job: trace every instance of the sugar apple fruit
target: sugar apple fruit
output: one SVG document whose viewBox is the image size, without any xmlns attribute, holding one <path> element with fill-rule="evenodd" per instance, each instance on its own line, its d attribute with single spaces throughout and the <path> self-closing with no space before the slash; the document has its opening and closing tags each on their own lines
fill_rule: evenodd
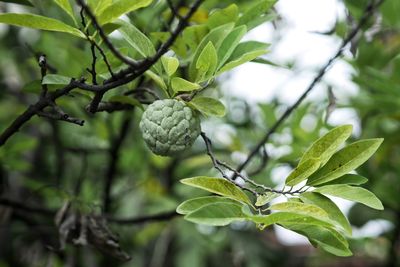
<svg viewBox="0 0 400 267">
<path fill-rule="evenodd" d="M 199 116 L 183 102 L 173 99 L 166 99 L 164 100 L 158 100 L 149 105 L 145 112 L 143 114 L 139 125 L 144 139 L 146 143 L 153 153 L 163 156 L 171 156 L 176 155 L 191 146 L 199 135 L 201 130 Z"/>
</svg>

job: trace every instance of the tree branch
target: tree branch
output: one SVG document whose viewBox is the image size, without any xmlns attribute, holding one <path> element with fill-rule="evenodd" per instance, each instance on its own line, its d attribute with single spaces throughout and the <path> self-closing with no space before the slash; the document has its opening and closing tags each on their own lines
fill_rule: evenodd
<svg viewBox="0 0 400 267">
<path fill-rule="evenodd" d="M 99 23 L 96 17 L 90 9 L 88 5 L 82 0 L 77 0 L 78 4 L 80 5 L 91 20 L 94 26 L 97 30 L 100 36 L 106 45 L 115 56 L 120 60 L 133 68 L 135 68 L 139 66 L 138 62 L 129 58 L 124 56 L 112 43 L 109 39 Z"/>
<path fill-rule="evenodd" d="M 381 0 L 377 1 L 372 0 L 368 5 L 364 11 L 363 15 L 358 24 L 347 36 L 343 41 L 339 48 L 335 54 L 320 70 L 316 76 L 305 91 L 292 106 L 289 107 L 281 116 L 260 141 L 251 151 L 244 162 L 239 165 L 236 169 L 240 173 L 259 152 L 262 147 L 268 142 L 271 136 L 283 123 L 291 114 L 303 101 L 321 80 L 326 73 L 334 62 L 338 58 L 343 54 L 344 49 L 367 23 L 369 18 L 373 15 L 376 10 L 385 0 Z"/>
<path fill-rule="evenodd" d="M 45 99 L 40 100 L 35 104 L 29 107 L 26 111 L 16 118 L 8 128 L 7 127 L 0 136 L 0 146 L 4 145 L 9 138 L 14 134 L 39 111 L 48 106 L 48 100 L 54 101 L 58 98 L 67 94 L 74 89 L 77 88 L 84 90 L 95 92 L 105 92 L 107 91 L 128 83 L 132 81 L 140 76 L 160 59 L 168 50 L 182 31 L 187 26 L 189 18 L 193 15 L 203 1 L 204 0 L 196 0 L 196 1 L 185 16 L 180 22 L 170 37 L 157 51 L 155 55 L 142 61 L 138 69 L 133 69 L 130 67 L 121 71 L 106 81 L 101 85 L 91 85 L 85 84 L 84 79 L 76 80 L 72 79 L 70 83 L 63 88 L 57 90 Z"/>
<path fill-rule="evenodd" d="M 16 209 L 21 210 L 27 212 L 34 213 L 38 213 L 47 216 L 54 216 L 56 212 L 56 211 L 51 210 L 46 208 L 40 207 L 35 207 L 29 206 L 25 204 L 24 203 L 9 199 L 4 198 L 0 198 L 0 205 L 7 206 Z"/>
<path fill-rule="evenodd" d="M 106 217 L 109 222 L 123 225 L 127 225 L 144 223 L 158 221 L 164 221 L 169 220 L 173 218 L 178 215 L 175 211 L 167 211 L 169 212 L 165 212 L 153 215 L 144 216 L 140 217 L 126 218 L 122 218 Z"/>
</svg>

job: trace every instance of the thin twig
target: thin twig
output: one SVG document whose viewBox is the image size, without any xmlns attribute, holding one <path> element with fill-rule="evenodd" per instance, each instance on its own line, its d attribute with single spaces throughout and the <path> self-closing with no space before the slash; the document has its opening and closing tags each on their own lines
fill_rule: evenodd
<svg viewBox="0 0 400 267">
<path fill-rule="evenodd" d="M 92 82 L 93 84 L 97 84 L 96 61 L 98 61 L 97 60 L 95 48 L 96 48 L 94 40 L 91 39 L 89 29 L 85 27 L 87 26 L 84 14 L 84 10 L 85 9 L 81 8 L 80 13 L 81 21 L 83 28 L 86 28 L 86 30 L 85 34 L 87 39 L 91 44 L 90 49 L 91 47 L 92 63 L 91 69 L 87 68 L 87 71 L 91 74 L 92 78 Z"/>
<path fill-rule="evenodd" d="M 82 0 L 77 0 L 78 4 L 82 7 L 91 20 L 94 26 L 97 30 L 100 36 L 106 45 L 115 56 L 120 60 L 126 64 L 133 68 L 136 68 L 140 65 L 136 61 L 124 56 L 112 43 L 109 39 L 97 20 L 96 16 L 94 14 L 91 10 L 89 6 Z"/>
<path fill-rule="evenodd" d="M 47 84 L 43 84 L 43 80 L 47 73 L 47 64 L 46 55 L 43 54 L 39 56 L 38 63 L 41 70 L 41 77 L 42 89 L 40 97 L 43 98 L 46 96 L 48 90 L 48 86 Z"/>
<path fill-rule="evenodd" d="M 84 120 L 72 117 L 65 113 L 57 112 L 52 113 L 48 112 L 39 111 L 35 113 L 40 117 L 45 117 L 50 119 L 63 121 L 79 125 L 79 126 L 83 126 L 85 121 Z"/>
<path fill-rule="evenodd" d="M 46 208 L 40 207 L 35 207 L 29 206 L 21 202 L 10 199 L 4 198 L 0 198 L 0 205 L 7 206 L 16 209 L 22 210 L 26 212 L 29 212 L 42 214 L 48 216 L 53 216 L 55 215 L 55 211 Z"/>
<path fill-rule="evenodd" d="M 174 17 L 179 18 L 177 19 L 182 19 L 181 15 L 180 15 L 178 10 L 175 7 L 171 0 L 166 0 L 167 3 Z"/>
<path fill-rule="evenodd" d="M 227 175 L 225 173 L 222 169 L 221 166 L 222 166 L 230 170 L 234 170 L 233 168 L 229 168 L 215 157 L 212 150 L 212 145 L 211 141 L 204 132 L 200 132 L 202 133 L 200 134 L 203 139 L 206 146 L 206 149 L 207 153 L 211 160 L 215 169 L 221 174 L 223 178 L 228 180 L 235 184 L 238 187 L 251 193 L 255 196 L 259 195 L 258 194 L 255 190 L 246 187 L 242 185 L 237 183 Z"/>
<path fill-rule="evenodd" d="M 157 222 L 162 221 L 169 220 L 173 218 L 178 215 L 175 211 L 167 211 L 169 212 L 165 212 L 153 215 L 144 216 L 140 217 L 126 218 L 122 218 L 106 217 L 109 222 L 118 224 L 123 225 L 129 225 L 145 223 L 150 222 Z"/>
</svg>

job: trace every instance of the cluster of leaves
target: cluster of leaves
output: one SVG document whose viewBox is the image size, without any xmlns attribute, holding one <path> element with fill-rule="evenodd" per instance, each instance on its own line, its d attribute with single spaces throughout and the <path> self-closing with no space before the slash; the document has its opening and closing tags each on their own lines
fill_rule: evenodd
<svg viewBox="0 0 400 267">
<path fill-rule="evenodd" d="M 237 5 L 232 4 L 225 8 L 215 10 L 204 23 L 198 23 L 192 26 L 186 27 L 181 36 L 177 38 L 172 48 L 177 57 L 173 56 L 162 56 L 161 61 L 156 63 L 152 68 L 146 71 L 145 75 L 154 81 L 164 93 L 166 97 L 175 97 L 181 94 L 193 93 L 189 105 L 205 115 L 225 116 L 225 106 L 217 99 L 203 96 L 196 94 L 205 88 L 219 75 L 249 61 L 267 53 L 268 44 L 255 41 L 240 42 L 244 35 L 253 28 L 266 21 L 270 20 L 274 17 L 265 15 L 276 1 L 270 0 L 261 0 L 249 7 L 241 14 Z M 122 15 L 150 5 L 152 1 L 147 0 L 137 1 L 133 5 L 128 1 L 106 1 L 89 1 L 89 5 L 98 19 L 100 24 L 108 34 L 118 30 L 129 47 L 122 47 L 122 51 L 136 59 L 144 59 L 152 56 L 157 52 L 150 38 L 131 23 L 118 19 Z M 61 32 L 85 39 L 86 35 L 81 31 L 72 7 L 69 1 L 54 1 L 73 21 L 75 25 L 69 25 L 59 20 L 32 14 L 0 14 L 0 23 L 4 23 L 43 30 Z M 29 83 L 24 89 L 39 92 L 41 84 L 50 85 L 54 90 L 60 86 L 69 84 L 71 77 L 55 74 L 48 74 L 41 81 L 37 80 Z M 140 103 L 127 96 L 113 96 L 109 101 L 130 104 L 141 107 Z M 170 32 L 154 32 L 150 34 L 157 40 L 165 41 L 170 37 Z M 99 63 L 98 69 L 100 77 L 104 79 L 111 78 L 104 63 Z M 120 69 L 123 65 L 117 60 L 111 60 L 115 69 Z M 99 38 L 96 33 L 88 38 L 95 40 Z M 185 9 L 181 8 L 178 15 L 184 15 Z M 187 75 L 184 69 L 180 70 L 179 66 L 187 68 Z M 188 76 L 187 80 L 180 76 Z"/>
<path fill-rule="evenodd" d="M 312 244 L 338 256 L 348 256 L 352 255 L 347 242 L 345 236 L 351 236 L 351 227 L 347 219 L 336 205 L 326 195 L 333 196 L 357 202 L 378 210 L 384 209 L 381 203 L 373 193 L 358 186 L 367 182 L 367 178 L 358 175 L 349 173 L 365 162 L 378 149 L 383 139 L 366 139 L 352 143 L 337 151 L 346 139 L 351 135 L 352 125 L 345 125 L 333 129 L 319 139 L 305 152 L 298 165 L 286 178 L 285 186 L 292 187 L 306 181 L 305 185 L 296 191 L 286 191 L 270 190 L 258 194 L 255 204 L 233 181 L 220 178 L 200 176 L 181 180 L 184 184 L 202 189 L 218 195 L 196 198 L 185 201 L 177 208 L 177 212 L 185 215 L 185 219 L 197 223 L 218 226 L 226 225 L 236 221 L 251 221 L 255 223 L 262 229 L 273 224 L 278 224 L 286 228 L 306 236 Z M 290 195 L 287 202 L 276 203 L 275 199 L 282 195 Z M 270 205 L 267 209 L 264 205 Z"/>
</svg>

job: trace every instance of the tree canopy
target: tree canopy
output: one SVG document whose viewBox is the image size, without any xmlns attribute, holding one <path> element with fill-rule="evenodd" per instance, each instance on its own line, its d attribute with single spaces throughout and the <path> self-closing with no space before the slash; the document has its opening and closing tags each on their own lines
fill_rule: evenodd
<svg viewBox="0 0 400 267">
<path fill-rule="evenodd" d="M 313 77 L 294 102 L 288 103 L 279 100 L 250 102 L 222 89 L 234 69 L 246 64 L 257 64 L 297 73 L 296 62 L 275 62 L 268 57 L 275 44 L 251 39 L 253 30 L 264 25 L 273 25 L 273 31 L 280 32 L 285 21 L 280 15 L 276 0 L 221 1 L 211 0 L 175 1 L 129 0 L 0 0 L 0 73 L 0 266 L 253 266 L 330 266 L 335 264 L 373 266 L 399 266 L 400 204 L 398 120 L 399 52 L 400 2 L 395 0 L 343 1 L 346 17 L 338 19 L 330 31 L 316 33 L 341 41 L 332 56 L 313 73 Z M 325 76 L 339 60 L 352 68 L 351 81 L 359 88 L 356 94 L 343 98 L 336 96 L 337 88 L 325 80 Z M 376 220 L 383 220 L 391 225 L 376 237 L 362 238 L 352 235 L 353 229 Z M 308 238 L 309 245 L 290 247 L 279 241 L 277 232 L 281 227 Z M 356 114 L 356 123 L 337 125 L 328 119 L 339 109 L 349 109 Z M 324 90 L 324 101 L 311 101 L 309 95 L 317 90 Z M 339 206 L 340 199 L 353 202 L 348 212 Z M 288 170 L 276 175 L 281 167 Z M 305 123 L 312 116 L 313 124 Z"/>
</svg>

